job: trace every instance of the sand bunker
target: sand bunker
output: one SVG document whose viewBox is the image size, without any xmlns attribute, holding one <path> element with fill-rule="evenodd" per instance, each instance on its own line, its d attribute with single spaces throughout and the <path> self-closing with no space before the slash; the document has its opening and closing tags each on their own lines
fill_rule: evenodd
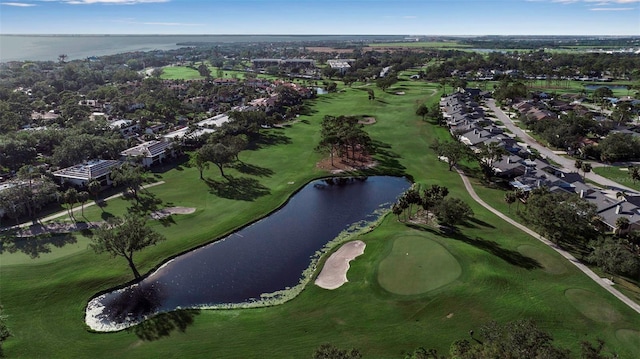
<svg viewBox="0 0 640 359">
<path fill-rule="evenodd" d="M 173 214 L 190 214 L 195 212 L 196 208 L 184 207 L 167 207 L 169 208 L 164 208 L 158 211 L 153 212 L 150 216 L 154 219 L 158 219 L 162 218 L 167 217 Z"/>
<path fill-rule="evenodd" d="M 327 259 L 321 272 L 315 281 L 315 284 L 322 288 L 332 290 L 338 288 L 348 281 L 346 276 L 347 272 L 350 267 L 349 262 L 364 253 L 365 243 L 359 240 L 346 243 Z"/>
</svg>

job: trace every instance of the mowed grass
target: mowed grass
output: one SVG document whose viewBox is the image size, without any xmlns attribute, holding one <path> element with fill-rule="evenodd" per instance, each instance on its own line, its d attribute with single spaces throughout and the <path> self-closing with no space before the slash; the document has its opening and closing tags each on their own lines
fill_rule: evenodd
<svg viewBox="0 0 640 359">
<path fill-rule="evenodd" d="M 393 243 L 392 250 L 380 263 L 378 267 L 378 282 L 384 289 L 394 294 L 411 295 L 425 293 L 453 282 L 461 273 L 461 267 L 455 258 L 442 246 L 424 236 L 412 235 L 403 235 L 390 239 Z"/>
<path fill-rule="evenodd" d="M 185 80 L 201 79 L 205 78 L 201 76 L 197 70 L 184 66 L 169 66 L 162 68 L 162 73 L 160 77 L 161 79 L 172 80 Z"/>
<path fill-rule="evenodd" d="M 378 146 L 378 167 L 368 173 L 404 173 L 422 185 L 437 184 L 448 186 L 451 197 L 458 197 L 470 204 L 475 213 L 475 219 L 460 227 L 460 233 L 447 237 L 428 227 L 407 226 L 388 215 L 373 232 L 359 236 L 367 245 L 364 255 L 351 262 L 348 283 L 332 292 L 309 284 L 299 296 L 284 304 L 266 308 L 200 311 L 184 315 L 179 323 L 167 321 L 145 327 L 144 334 L 157 340 L 143 340 L 134 330 L 107 334 L 90 333 L 83 322 L 85 304 L 95 294 L 133 279 L 124 259 L 93 254 L 89 249 L 42 263 L 25 261 L 20 265 L 0 265 L 0 286 L 7 322 L 14 335 L 4 344 L 7 357 L 36 358 L 202 358 L 308 358 L 320 344 L 329 342 L 343 348 L 358 347 L 366 358 L 397 358 L 420 346 L 447 352 L 452 341 L 468 337 L 468 332 L 491 320 L 502 322 L 531 317 L 552 334 L 558 344 L 578 350 L 580 341 L 601 338 L 622 357 L 635 357 L 634 335 L 624 331 L 640 327 L 640 317 L 572 266 L 559 275 L 544 271 L 544 263 L 518 251 L 522 245 L 532 246 L 543 256 L 559 256 L 549 248 L 500 220 L 479 206 L 468 196 L 458 175 L 439 162 L 428 146 L 435 139 L 448 137 L 447 130 L 421 120 L 414 111 L 421 102 L 433 103 L 438 100 L 438 86 L 414 81 L 401 81 L 385 93 L 374 87 L 377 99 L 369 102 L 365 86 L 361 88 L 341 88 L 341 92 L 322 96 L 312 102 L 312 114 L 287 129 L 265 131 L 265 140 L 239 155 L 242 161 L 255 168 L 252 172 L 228 169 L 229 176 L 250 185 L 237 188 L 235 199 L 217 189 L 222 179 L 215 166 L 204 173 L 210 184 L 198 178 L 198 171 L 185 165 L 155 175 L 166 183 L 149 190 L 169 205 L 197 208 L 194 214 L 173 217 L 175 223 L 165 227 L 159 223 L 152 223 L 168 240 L 135 255 L 141 273 L 149 272 L 171 256 L 207 242 L 272 211 L 309 180 L 326 174 L 316 169 L 315 163 L 323 156 L 313 150 L 319 139 L 320 122 L 324 115 L 368 115 L 376 118 L 376 123 L 366 127 Z M 460 266 L 460 275 L 448 284 L 423 293 L 408 295 L 393 294 L 378 283 L 379 268 L 393 248 L 394 238 L 415 237 L 436 243 L 453 256 Z M 592 292 L 621 316 L 612 322 L 595 321 L 576 308 L 564 293 L 571 288 Z M 125 213 L 127 202 L 114 199 L 103 210 L 93 207 L 86 210 L 87 218 L 92 219 Z M 162 329 L 180 324 L 186 328 L 163 335 Z M 498 191 L 488 189 L 500 201 Z M 403 90 L 406 95 L 393 95 Z"/>
<path fill-rule="evenodd" d="M 470 48 L 470 45 L 462 44 L 456 41 L 445 42 L 437 41 L 417 41 L 412 42 L 402 42 L 380 43 L 373 43 L 368 45 L 371 47 L 404 47 L 422 48 L 439 49 L 455 49 Z"/>
<path fill-rule="evenodd" d="M 627 166 L 607 166 L 603 167 L 596 167 L 592 170 L 597 174 L 614 181 L 625 186 L 635 190 L 640 191 L 640 182 L 636 181 L 634 182 L 630 176 L 630 173 Z"/>
</svg>

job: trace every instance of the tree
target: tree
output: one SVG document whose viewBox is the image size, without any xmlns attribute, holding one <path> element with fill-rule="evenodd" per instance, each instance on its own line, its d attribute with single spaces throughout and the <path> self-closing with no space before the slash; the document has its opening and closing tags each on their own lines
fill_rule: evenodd
<svg viewBox="0 0 640 359">
<path fill-rule="evenodd" d="M 442 143 L 436 140 L 430 147 L 435 150 L 438 156 L 445 157 L 447 161 L 449 167 L 449 171 L 458 164 L 460 160 L 470 157 L 471 153 L 469 149 L 466 145 L 461 142 L 457 141 L 450 141 Z"/>
<path fill-rule="evenodd" d="M 190 163 L 194 166 L 199 170 L 200 179 L 204 181 L 203 175 L 203 171 L 209 168 L 209 163 L 205 157 L 205 155 L 202 148 L 198 149 L 198 150 L 194 151 L 190 158 Z"/>
<path fill-rule="evenodd" d="M 139 279 L 140 275 L 134 263 L 133 258 L 134 253 L 140 251 L 165 239 L 166 238 L 147 226 L 145 217 L 128 214 L 124 218 L 114 217 L 110 218 L 107 222 L 96 230 L 92 240 L 91 246 L 96 253 L 108 252 L 112 257 L 120 256 L 126 259 L 135 277 Z"/>
<path fill-rule="evenodd" d="M 592 95 L 592 99 L 594 103 L 598 104 L 603 105 L 605 98 L 612 97 L 613 97 L 613 92 L 609 87 L 603 86 L 597 88 Z"/>
<path fill-rule="evenodd" d="M 375 100 L 375 93 L 373 89 L 367 89 L 368 97 L 369 100 Z"/>
<path fill-rule="evenodd" d="M 136 203 L 139 203 L 139 192 L 145 180 L 143 167 L 140 165 L 126 162 L 120 166 L 113 169 L 111 173 L 111 178 L 116 186 L 124 186 L 125 192 L 129 191 L 136 201 Z"/>
<path fill-rule="evenodd" d="M 517 359 L 540 358 L 566 359 L 570 358 L 570 351 L 553 346 L 553 339 L 550 334 L 539 329 L 535 323 L 530 320 L 518 320 L 501 325 L 495 322 L 491 322 L 483 326 L 480 331 L 480 335 L 484 338 L 479 345 L 475 345 L 463 358 L 512 358 Z"/>
<path fill-rule="evenodd" d="M 588 162 L 586 162 L 582 164 L 583 175 L 586 179 L 586 174 L 590 172 L 591 172 L 592 168 L 592 164 Z"/>
<path fill-rule="evenodd" d="M 457 198 L 448 198 L 448 197 L 441 200 L 434 209 L 434 213 L 440 224 L 447 226 L 455 226 L 466 221 L 475 215 L 468 204 Z"/>
<path fill-rule="evenodd" d="M 423 191 L 421 201 L 422 208 L 427 211 L 431 210 L 435 207 L 448 195 L 449 191 L 447 187 L 442 186 L 434 184 Z"/>
<path fill-rule="evenodd" d="M 571 243 L 587 243 L 597 237 L 598 233 L 593 224 L 593 219 L 596 218 L 596 209 L 595 205 L 575 195 L 566 193 L 551 193 L 545 188 L 541 188 L 535 190 L 529 195 L 525 209 L 521 214 L 526 221 L 536 227 L 541 234 L 556 243 L 566 242 Z"/>
<path fill-rule="evenodd" d="M 98 195 L 102 188 L 102 186 L 100 182 L 94 179 L 87 184 L 87 189 L 94 197 L 95 204 L 98 205 Z"/>
<path fill-rule="evenodd" d="M 214 164 L 218 167 L 222 176 L 226 179 L 228 179 L 224 172 L 224 166 L 234 162 L 237 154 L 232 148 L 228 147 L 221 143 L 217 143 L 215 144 L 208 144 L 204 145 L 201 149 L 205 160 Z"/>
<path fill-rule="evenodd" d="M 3 308 L 1 304 L 0 306 L 0 357 L 4 357 L 3 349 L 2 348 L 2 344 L 12 335 L 8 328 L 7 327 L 5 320 L 5 316 L 3 314 Z"/>
<path fill-rule="evenodd" d="M 75 204 L 78 200 L 78 192 L 75 188 L 71 187 L 64 192 L 63 199 L 65 204 L 67 204 L 67 209 L 69 217 L 75 222 L 76 221 L 75 217 L 73 213 L 73 209 Z"/>
<path fill-rule="evenodd" d="M 398 82 L 398 80 L 396 76 L 392 74 L 390 74 L 384 77 L 376 79 L 376 86 L 380 88 L 381 90 L 385 91 L 391 86 Z"/>
<path fill-rule="evenodd" d="M 446 357 L 442 356 L 439 356 L 436 349 L 426 349 L 422 347 L 420 347 L 413 351 L 413 353 L 408 354 L 403 358 L 408 359 L 443 359 Z"/>
<path fill-rule="evenodd" d="M 475 156 L 479 164 L 486 179 L 489 181 L 494 174 L 494 164 L 502 160 L 503 156 L 508 152 L 496 142 L 492 142 L 487 145 L 481 147 L 479 152 Z"/>
<path fill-rule="evenodd" d="M 84 218 L 84 207 L 85 203 L 89 200 L 89 193 L 86 191 L 80 191 L 79 193 L 78 191 L 77 198 L 78 202 L 80 202 L 81 206 L 81 214 Z"/>
<path fill-rule="evenodd" d="M 345 349 L 340 349 L 331 344 L 321 344 L 316 350 L 313 355 L 313 359 L 358 359 L 362 358 L 361 353 L 356 349 L 347 350 Z"/>
<path fill-rule="evenodd" d="M 505 202 L 507 203 L 509 208 L 509 213 L 510 211 L 511 206 L 517 199 L 517 195 L 515 191 L 510 191 L 505 193 L 504 198 Z"/>
<path fill-rule="evenodd" d="M 416 111 L 416 115 L 421 116 L 423 121 L 428 114 L 429 116 L 429 108 L 423 103 L 418 107 Z"/>
<path fill-rule="evenodd" d="M 634 184 L 639 180 L 640 180 L 640 167 L 636 166 L 629 166 L 629 175 L 631 178 Z"/>
<path fill-rule="evenodd" d="M 201 63 L 197 68 L 200 75 L 201 76 L 206 78 L 210 78 L 211 76 L 211 72 L 207 65 L 203 63 Z"/>
<path fill-rule="evenodd" d="M 608 273 L 626 275 L 637 275 L 640 270 L 640 259 L 630 251 L 628 247 L 621 240 L 612 238 L 606 238 L 592 244 L 594 249 L 587 259 L 591 262 L 594 263 L 603 270 Z"/>
<path fill-rule="evenodd" d="M 583 161 L 579 159 L 576 159 L 574 163 L 574 167 L 576 168 L 578 172 L 582 169 L 583 163 Z"/>
</svg>

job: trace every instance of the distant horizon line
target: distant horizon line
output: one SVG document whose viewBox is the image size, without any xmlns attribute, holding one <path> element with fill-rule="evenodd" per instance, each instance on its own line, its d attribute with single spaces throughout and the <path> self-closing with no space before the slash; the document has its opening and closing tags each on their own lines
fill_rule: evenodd
<svg viewBox="0 0 640 359">
<path fill-rule="evenodd" d="M 147 33 L 117 34 L 119 33 L 97 33 L 93 34 L 81 33 L 64 33 L 54 34 L 32 33 L 0 33 L 0 36 L 39 36 L 43 37 L 54 36 L 142 36 L 266 36 L 295 36 L 299 37 L 322 36 L 365 36 L 372 37 L 376 36 L 417 37 L 505 37 L 593 37 L 620 38 L 640 38 L 640 34 L 636 35 L 611 35 L 585 34 L 581 35 L 575 34 L 480 34 L 472 35 L 450 34 L 289 34 L 285 33 L 263 34 L 169 34 Z"/>
</svg>

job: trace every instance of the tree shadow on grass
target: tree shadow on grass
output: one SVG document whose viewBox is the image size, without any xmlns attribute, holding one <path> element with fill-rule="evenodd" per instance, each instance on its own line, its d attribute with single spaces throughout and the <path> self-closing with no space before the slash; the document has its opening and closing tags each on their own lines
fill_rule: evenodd
<svg viewBox="0 0 640 359">
<path fill-rule="evenodd" d="M 194 317 L 200 314 L 200 310 L 194 309 L 190 309 L 188 310 L 181 310 L 159 314 L 145 321 L 130 329 L 133 332 L 141 339 L 145 341 L 154 341 L 170 336 L 172 332 L 177 331 L 184 333 L 188 327 L 194 323 Z"/>
<path fill-rule="evenodd" d="M 242 162 L 239 162 L 233 167 L 238 171 L 244 174 L 262 177 L 270 177 L 275 173 L 268 168 L 258 166 Z"/>
<path fill-rule="evenodd" d="M 220 197 L 234 200 L 253 201 L 260 197 L 270 194 L 270 190 L 255 179 L 246 177 L 234 177 L 227 175 L 227 181 L 219 181 L 208 178 L 204 180 L 210 188 L 210 193 L 214 194 Z"/>
<path fill-rule="evenodd" d="M 70 233 L 53 234 L 49 233 L 45 233 L 34 236 L 24 237 L 17 237 L 14 232 L 4 231 L 0 236 L 0 254 L 5 252 L 12 253 L 21 252 L 33 259 L 38 258 L 42 253 L 51 253 L 51 247 L 61 248 L 68 244 L 76 243 L 77 241 L 74 235 Z"/>
<path fill-rule="evenodd" d="M 496 227 L 488 223 L 474 217 L 472 217 L 463 223 L 462 225 L 468 228 L 478 228 L 478 226 L 480 226 L 493 229 Z"/>
<path fill-rule="evenodd" d="M 398 159 L 402 157 L 391 150 L 391 145 L 376 140 L 372 140 L 372 152 L 377 163 L 375 167 L 365 169 L 358 171 L 363 174 L 371 176 L 376 175 L 406 176 L 406 167 L 401 164 Z"/>
<path fill-rule="evenodd" d="M 250 150 L 256 150 L 267 147 L 276 145 L 291 144 L 291 138 L 286 135 L 279 130 L 275 129 L 270 130 L 261 132 L 257 138 L 249 143 L 247 148 Z"/>
<path fill-rule="evenodd" d="M 130 196 L 124 197 L 132 203 L 128 211 L 142 215 L 150 214 L 159 210 L 162 208 L 163 201 L 153 193 L 143 190 L 138 193 L 137 199 Z"/>
<path fill-rule="evenodd" d="M 490 253 L 513 265 L 529 270 L 542 268 L 542 265 L 537 260 L 523 255 L 519 252 L 503 248 L 497 242 L 480 238 L 480 237 L 471 238 L 459 232 L 453 232 L 445 235 L 451 238 L 462 241 L 475 247 Z"/>
</svg>

